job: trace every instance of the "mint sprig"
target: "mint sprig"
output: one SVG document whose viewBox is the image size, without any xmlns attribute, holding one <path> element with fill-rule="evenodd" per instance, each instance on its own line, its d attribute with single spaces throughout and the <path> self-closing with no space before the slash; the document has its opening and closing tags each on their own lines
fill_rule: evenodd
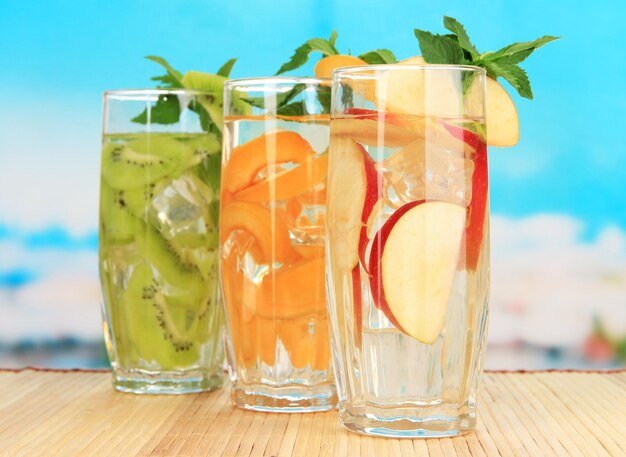
<svg viewBox="0 0 626 457">
<path fill-rule="evenodd" d="M 324 57 L 331 55 L 338 55 L 339 53 L 335 46 L 337 35 L 336 30 L 333 30 L 329 39 L 315 38 L 308 40 L 296 49 L 290 59 L 280 67 L 276 74 L 277 75 L 299 68 L 308 62 L 309 56 L 312 52 L 321 52 Z"/>
<path fill-rule="evenodd" d="M 502 77 L 524 98 L 533 99 L 533 95 L 529 79 L 526 72 L 518 65 L 537 49 L 552 41 L 561 38 L 547 35 L 531 41 L 516 43 L 506 46 L 495 52 L 480 53 L 471 41 L 465 27 L 457 20 L 448 16 L 444 16 L 444 27 L 452 33 L 441 35 L 432 33 L 418 29 L 413 30 L 419 43 L 422 55 L 427 63 L 438 64 L 462 64 L 478 66 L 486 69 L 487 75 L 495 79 Z M 467 79 L 463 81 L 465 90 L 469 87 L 471 80 Z"/>
<path fill-rule="evenodd" d="M 392 64 L 398 62 L 393 52 L 387 49 L 379 49 L 367 52 L 358 56 L 359 58 L 367 63 L 372 65 L 377 64 Z"/>
<path fill-rule="evenodd" d="M 320 38 L 315 38 L 308 40 L 296 49 L 290 59 L 282 65 L 275 75 L 277 75 L 300 68 L 307 63 L 311 53 L 318 52 L 324 57 L 341 54 L 336 47 L 337 33 L 334 29 L 328 39 Z M 397 61 L 394 55 L 390 50 L 384 49 L 377 49 L 357 56 L 369 64 L 385 64 L 396 63 Z"/>
<path fill-rule="evenodd" d="M 167 60 L 158 56 L 147 56 L 145 58 L 158 64 L 165 69 L 166 74 L 150 78 L 158 83 L 157 88 L 166 89 L 172 89 L 179 88 L 208 90 L 215 93 L 215 96 L 209 95 L 201 99 L 200 103 L 189 105 L 190 109 L 198 114 L 203 130 L 213 133 L 220 134 L 221 130 L 222 92 L 223 81 L 228 78 L 237 59 L 235 58 L 229 60 L 220 67 L 216 74 L 192 71 L 188 71 L 184 75 L 179 71 L 173 68 Z M 173 124 L 179 121 L 182 108 L 178 98 L 160 94 L 155 104 L 150 110 L 150 122 L 160 124 Z M 144 124 L 148 123 L 148 113 L 147 109 L 131 120 L 136 123 Z"/>
<path fill-rule="evenodd" d="M 217 75 L 223 76 L 223 77 L 227 78 L 229 77 L 233 67 L 237 60 L 237 58 L 233 58 L 224 63 L 217 72 Z"/>
<path fill-rule="evenodd" d="M 302 116 L 310 114 L 308 110 L 305 100 L 293 100 L 307 88 L 306 84 L 296 84 L 288 91 L 284 93 L 276 95 L 276 106 L 275 110 L 277 115 L 286 116 Z M 318 100 L 321 106 L 321 111 L 315 114 L 328 114 L 330 111 L 330 87 L 324 86 L 314 86 Z M 241 100 L 254 107 L 264 109 L 266 108 L 265 97 L 248 97 Z"/>
<path fill-rule="evenodd" d="M 447 35 L 440 35 L 425 31 L 415 29 L 414 33 L 419 42 L 423 57 L 428 63 L 435 64 L 466 64 L 467 62 L 464 53 L 457 40 Z"/>
</svg>

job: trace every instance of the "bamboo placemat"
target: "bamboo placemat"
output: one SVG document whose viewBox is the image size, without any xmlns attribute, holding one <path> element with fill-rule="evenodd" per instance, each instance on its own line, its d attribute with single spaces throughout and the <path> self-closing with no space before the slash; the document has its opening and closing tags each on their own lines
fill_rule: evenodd
<svg viewBox="0 0 626 457">
<path fill-rule="evenodd" d="M 336 412 L 295 415 L 244 412 L 231 406 L 226 389 L 210 393 L 182 396 L 137 396 L 113 392 L 109 373 L 102 371 L 44 371 L 28 369 L 19 371 L 0 371 L 0 456 L 256 456 L 337 456 L 352 455 L 375 456 L 581 456 L 626 456 L 626 371 L 602 372 L 493 372 L 484 374 L 479 397 L 479 421 L 475 433 L 456 438 L 421 440 L 399 440 L 365 437 L 347 432 L 339 425 Z"/>
</svg>

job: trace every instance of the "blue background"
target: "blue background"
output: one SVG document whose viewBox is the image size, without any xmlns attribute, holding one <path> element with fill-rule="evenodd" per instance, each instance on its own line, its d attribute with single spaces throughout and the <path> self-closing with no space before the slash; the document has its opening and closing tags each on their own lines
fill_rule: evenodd
<svg viewBox="0 0 626 457">
<path fill-rule="evenodd" d="M 168 58 L 176 68 L 214 71 L 231 56 L 240 57 L 232 76 L 272 75 L 297 45 L 314 36 L 327 37 L 334 27 L 339 31 L 338 47 L 344 52 L 359 53 L 379 47 L 391 48 L 400 59 L 419 54 L 413 31 L 414 26 L 440 32 L 443 13 L 462 20 L 479 50 L 491 50 L 515 41 L 529 40 L 547 33 L 564 37 L 540 50 L 524 64 L 530 75 L 536 99 L 532 102 L 516 98 L 522 125 L 522 138 L 517 148 L 492 152 L 492 211 L 521 216 L 540 211 L 562 211 L 582 217 L 592 231 L 612 221 L 626 228 L 626 208 L 623 197 L 626 157 L 620 119 L 626 106 L 626 92 L 623 87 L 626 64 L 623 19 L 626 3 L 619 1 L 524 1 L 449 1 L 445 7 L 431 1 L 254 1 L 122 1 L 94 2 L 50 1 L 24 2 L 2 0 L 0 20 L 0 49 L 4 64 L 0 77 L 3 93 L 1 128 L 25 132 L 36 128 L 42 141 L 33 159 L 41 160 L 50 142 L 62 137 L 67 147 L 67 161 L 78 155 L 96 161 L 101 107 L 99 94 L 106 89 L 151 86 L 149 78 L 160 70 L 141 57 L 152 53 Z M 10 120 L 15 109 L 33 114 L 21 116 L 17 125 Z M 43 117 L 52 116 L 54 123 L 37 123 Z"/>
</svg>

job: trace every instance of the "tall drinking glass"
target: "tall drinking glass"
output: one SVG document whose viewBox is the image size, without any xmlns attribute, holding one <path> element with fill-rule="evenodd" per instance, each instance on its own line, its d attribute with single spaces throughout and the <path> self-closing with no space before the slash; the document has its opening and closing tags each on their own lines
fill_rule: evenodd
<svg viewBox="0 0 626 457">
<path fill-rule="evenodd" d="M 103 299 L 104 334 L 113 372 L 113 383 L 117 390 L 138 393 L 182 393 L 208 390 L 221 386 L 223 379 L 221 364 L 223 357 L 222 339 L 223 311 L 218 299 L 218 201 L 221 140 L 219 130 L 207 129 L 205 106 L 215 99 L 214 93 L 178 90 L 125 90 L 105 93 L 101 170 L 99 262 Z"/>
<path fill-rule="evenodd" d="M 362 433 L 398 437 L 425 437 L 457 435 L 475 427 L 475 396 L 485 346 L 489 281 L 489 224 L 484 112 L 484 70 L 475 67 L 386 65 L 338 69 L 334 72 L 328 188 L 327 280 L 341 421 L 348 429 Z"/>
<path fill-rule="evenodd" d="M 229 334 L 228 351 L 233 403 L 239 407 L 253 410 L 298 412 L 327 410 L 337 405 L 333 381 L 325 293 L 325 264 L 324 260 L 326 180 L 328 164 L 330 81 L 307 78 L 266 78 L 227 81 L 225 85 L 225 129 L 222 180 L 220 230 L 220 272 Z"/>
</svg>

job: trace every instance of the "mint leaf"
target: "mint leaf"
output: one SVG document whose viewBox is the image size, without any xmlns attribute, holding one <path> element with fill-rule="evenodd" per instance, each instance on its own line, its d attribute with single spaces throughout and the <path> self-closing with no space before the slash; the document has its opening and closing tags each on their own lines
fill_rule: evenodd
<svg viewBox="0 0 626 457">
<path fill-rule="evenodd" d="M 309 114 L 304 100 L 292 101 L 308 87 L 304 84 L 296 84 L 292 89 L 287 92 L 276 95 L 276 114 L 284 116 L 300 116 Z M 322 113 L 330 113 L 330 104 L 331 92 L 330 87 L 322 86 L 316 86 L 317 97 L 322 107 Z M 241 100 L 252 106 L 262 109 L 266 109 L 265 98 L 261 97 L 253 97 L 249 98 L 244 98 Z"/>
<path fill-rule="evenodd" d="M 178 83 L 179 84 L 172 87 L 182 87 L 182 74 L 178 71 L 173 68 L 164 58 L 158 56 L 154 56 L 150 55 L 145 57 L 145 58 L 154 62 L 160 65 L 165 68 L 169 77 L 168 79 L 172 82 Z"/>
<path fill-rule="evenodd" d="M 242 98 L 242 102 L 243 101 L 254 107 L 262 109 L 265 108 L 265 102 L 263 97 L 251 97 L 249 98 Z"/>
<path fill-rule="evenodd" d="M 337 36 L 337 32 L 336 29 L 332 29 L 334 30 L 332 31 L 329 39 L 329 43 L 334 47 L 336 43 Z"/>
<path fill-rule="evenodd" d="M 346 108 L 354 108 L 354 92 L 351 86 L 347 84 L 341 83 L 340 87 L 341 99 L 341 104 Z"/>
<path fill-rule="evenodd" d="M 468 92 L 471 87 L 476 75 L 476 73 L 472 71 L 464 71 L 461 76 L 462 80 L 462 92 L 465 96 Z"/>
<path fill-rule="evenodd" d="M 221 154 L 214 154 L 206 157 L 199 165 L 201 172 L 201 176 L 204 182 L 206 182 L 209 184 L 213 191 L 219 194 L 221 177 L 220 169 L 221 163 Z"/>
<path fill-rule="evenodd" d="M 392 64 L 398 62 L 393 52 L 387 49 L 377 49 L 357 56 L 364 61 L 369 64 Z"/>
<path fill-rule="evenodd" d="M 503 78 L 516 89 L 520 96 L 532 100 L 533 96 L 530 82 L 526 73 L 522 68 L 514 64 L 506 64 L 498 61 L 494 62 L 485 62 L 489 74 L 493 74 L 493 77 L 501 77 Z"/>
<path fill-rule="evenodd" d="M 319 102 L 322 107 L 323 113 L 326 114 L 330 113 L 331 97 L 331 87 L 325 86 L 318 86 L 317 89 L 317 97 Z"/>
<path fill-rule="evenodd" d="M 316 51 L 320 52 L 325 56 L 338 55 L 339 53 L 333 44 L 331 44 L 329 40 L 324 39 L 320 38 L 314 38 L 307 41 L 307 43 L 310 47 L 312 51 Z"/>
<path fill-rule="evenodd" d="M 190 107 L 191 110 L 197 113 L 200 119 L 201 128 L 205 131 L 213 133 L 220 134 L 220 130 L 218 128 L 213 122 L 210 117 L 207 111 L 199 104 L 192 104 Z"/>
<path fill-rule="evenodd" d="M 458 42 L 445 35 L 439 35 L 417 29 L 414 30 L 415 35 L 418 40 L 421 51 L 425 61 L 431 64 L 463 64 L 467 63 L 462 49 Z"/>
<path fill-rule="evenodd" d="M 520 63 L 528 57 L 534 50 L 525 50 L 527 51 L 522 51 L 509 56 L 506 56 L 498 58 L 495 61 L 500 64 L 516 64 Z"/>
<path fill-rule="evenodd" d="M 511 44 L 495 52 L 485 54 L 481 56 L 482 60 L 494 61 L 506 57 L 512 57 L 517 54 L 526 52 L 524 59 L 537 49 L 552 41 L 559 39 L 560 37 L 546 35 L 535 40 L 524 42 Z M 521 62 L 520 59 L 517 63 Z"/>
<path fill-rule="evenodd" d="M 283 94 L 279 94 L 277 97 L 279 106 L 283 106 L 285 105 L 306 89 L 306 84 L 296 84 L 292 89 L 287 92 Z"/>
<path fill-rule="evenodd" d="M 277 75 L 299 68 L 308 62 L 310 52 L 320 52 L 325 56 L 334 55 L 338 55 L 339 53 L 335 46 L 336 37 L 337 35 L 334 29 L 329 40 L 321 38 L 314 38 L 309 40 L 295 50 L 289 61 L 288 61 L 282 65 L 276 74 Z"/>
<path fill-rule="evenodd" d="M 302 116 L 307 114 L 306 104 L 302 101 L 297 101 L 292 103 L 287 104 L 277 109 L 276 114 L 283 116 Z"/>
<path fill-rule="evenodd" d="M 430 64 L 468 64 L 485 68 L 488 76 L 494 79 L 501 77 L 511 84 L 523 98 L 533 99 L 531 86 L 526 72 L 518 65 L 540 47 L 559 38 L 554 36 L 547 35 L 531 41 L 511 44 L 495 52 L 480 53 L 471 41 L 465 27 L 457 20 L 448 16 L 444 16 L 444 27 L 453 34 L 439 35 L 417 29 L 414 31 L 424 58 Z M 469 73 L 463 77 L 463 91 L 467 91 L 471 85 L 473 78 L 473 74 Z"/>
<path fill-rule="evenodd" d="M 299 94 L 306 89 L 306 84 L 296 84 L 288 92 L 282 93 L 276 95 L 276 108 L 278 109 L 290 102 L 294 98 Z M 265 108 L 265 97 L 251 97 L 249 98 L 242 98 L 242 101 L 246 102 L 252 106 L 263 109 Z"/>
<path fill-rule="evenodd" d="M 453 18 L 448 16 L 444 16 L 444 27 L 453 33 L 457 37 L 458 43 L 463 50 L 468 52 L 471 56 L 472 60 L 477 58 L 480 54 L 476 47 L 472 44 L 466 31 L 464 26 L 460 22 Z"/>
<path fill-rule="evenodd" d="M 520 96 L 531 100 L 534 98 L 533 95 L 529 79 L 525 70 L 517 65 L 508 65 L 502 68 L 501 76 L 516 89 Z"/>
<path fill-rule="evenodd" d="M 305 43 L 296 49 L 290 60 L 282 65 L 275 75 L 277 75 L 296 69 L 304 65 L 308 60 L 309 54 L 312 50 L 309 44 Z"/>
<path fill-rule="evenodd" d="M 143 124 L 151 123 L 166 124 L 173 124 L 178 122 L 181 109 L 179 100 L 176 95 L 161 95 L 157 100 L 156 104 L 148 109 L 144 109 L 144 111 L 137 116 L 131 119 L 132 122 Z"/>
<path fill-rule="evenodd" d="M 161 76 L 157 76 L 150 78 L 152 81 L 156 81 L 160 83 L 157 87 L 160 88 L 177 88 L 181 87 L 180 82 L 168 74 L 166 74 Z"/>
<path fill-rule="evenodd" d="M 217 76 L 218 75 L 228 78 L 229 77 L 233 67 L 237 60 L 237 58 L 233 58 L 224 63 L 217 72 Z"/>
</svg>

